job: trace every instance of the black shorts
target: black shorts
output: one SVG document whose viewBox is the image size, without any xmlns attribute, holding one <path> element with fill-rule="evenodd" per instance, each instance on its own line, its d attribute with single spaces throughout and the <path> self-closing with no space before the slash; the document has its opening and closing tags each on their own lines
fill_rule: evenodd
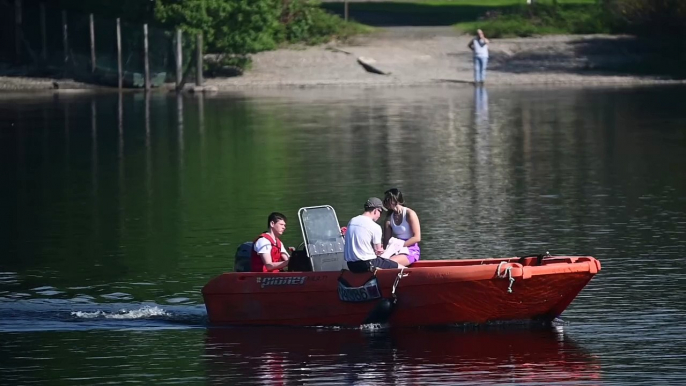
<svg viewBox="0 0 686 386">
<path fill-rule="evenodd" d="M 398 263 L 389 259 L 378 257 L 370 260 L 360 260 L 353 262 L 347 262 L 348 269 L 353 273 L 357 273 L 370 272 L 373 266 L 382 269 L 398 269 L 399 267 Z"/>
</svg>

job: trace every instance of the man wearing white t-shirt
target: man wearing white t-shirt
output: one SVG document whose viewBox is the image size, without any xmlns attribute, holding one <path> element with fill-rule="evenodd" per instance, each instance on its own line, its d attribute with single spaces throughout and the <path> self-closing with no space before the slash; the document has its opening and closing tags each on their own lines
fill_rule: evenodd
<svg viewBox="0 0 686 386">
<path fill-rule="evenodd" d="M 285 231 L 286 227 L 286 218 L 282 213 L 274 212 L 269 215 L 268 220 L 268 230 L 259 236 L 253 243 L 253 250 L 251 254 L 251 272 L 278 272 L 287 266 L 289 261 L 289 256 L 286 249 L 279 238 Z"/>
<path fill-rule="evenodd" d="M 357 273 L 368 272 L 373 269 L 372 267 L 387 269 L 400 268 L 399 264 L 391 260 L 379 257 L 384 251 L 382 243 L 382 230 L 379 224 L 376 223 L 385 209 L 381 200 L 377 197 L 373 197 L 368 199 L 364 205 L 364 213 L 351 219 L 347 226 L 347 230 L 345 234 L 345 241 L 344 256 L 350 271 Z"/>
</svg>

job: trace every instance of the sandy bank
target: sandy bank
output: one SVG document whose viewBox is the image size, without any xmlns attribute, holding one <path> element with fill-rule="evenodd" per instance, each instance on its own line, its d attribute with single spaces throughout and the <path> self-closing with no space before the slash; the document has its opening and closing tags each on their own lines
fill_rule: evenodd
<svg viewBox="0 0 686 386">
<path fill-rule="evenodd" d="M 358 37 L 351 42 L 310 47 L 281 49 L 255 54 L 252 68 L 240 77 L 206 79 L 207 86 L 221 90 L 234 90 L 254 88 L 341 86 L 406 86 L 436 84 L 451 85 L 470 84 L 473 79 L 471 51 L 467 47 L 470 37 L 459 34 L 449 27 L 395 27 L 381 30 L 373 35 Z M 496 39 L 491 40 L 491 57 L 488 68 L 487 84 L 492 85 L 553 85 L 557 84 L 600 85 L 665 84 L 686 83 L 664 77 L 626 74 L 612 70 L 638 62 L 644 53 L 635 40 L 629 37 L 600 35 L 566 36 Z M 76 82 L 60 80 L 0 77 L 0 90 L 54 88 L 55 81 L 61 89 L 93 87 Z M 373 58 L 378 67 L 391 75 L 380 75 L 367 72 L 357 61 L 358 57 Z"/>
</svg>

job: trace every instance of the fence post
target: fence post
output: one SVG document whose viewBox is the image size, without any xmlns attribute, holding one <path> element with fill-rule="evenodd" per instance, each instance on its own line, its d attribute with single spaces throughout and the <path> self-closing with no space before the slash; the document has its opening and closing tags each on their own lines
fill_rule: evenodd
<svg viewBox="0 0 686 386">
<path fill-rule="evenodd" d="M 349 5 L 347 0 L 345 1 L 344 2 L 344 19 L 347 23 L 349 16 Z"/>
<path fill-rule="evenodd" d="M 42 45 L 41 56 L 43 61 L 47 63 L 47 37 L 46 18 L 45 3 L 40 2 L 40 15 L 41 31 Z"/>
<path fill-rule="evenodd" d="M 69 59 L 69 54 L 68 35 L 67 14 L 67 12 L 63 10 L 62 12 L 63 42 L 64 58 L 64 62 L 67 63 Z"/>
<path fill-rule="evenodd" d="M 95 73 L 96 67 L 96 62 L 95 41 L 94 20 L 94 16 L 91 12 L 89 19 L 90 29 L 90 38 L 91 60 L 91 67 L 92 73 Z"/>
<path fill-rule="evenodd" d="M 145 75 L 144 73 L 145 81 L 145 89 L 148 90 L 151 88 L 150 80 L 149 57 L 148 34 L 148 25 L 144 23 L 143 27 L 144 37 L 144 67 Z"/>
<path fill-rule="evenodd" d="M 197 33 L 196 56 L 197 54 L 196 61 L 196 86 L 202 86 L 204 82 L 203 75 L 203 37 L 202 33 Z"/>
<path fill-rule="evenodd" d="M 180 29 L 176 29 L 176 38 L 177 42 L 176 47 L 176 87 L 177 91 L 181 89 L 182 83 L 182 32 Z"/>
<path fill-rule="evenodd" d="M 21 60 L 21 46 L 23 38 L 22 21 L 22 4 L 21 0 L 14 0 L 15 16 L 15 59 L 18 64 Z"/>
<path fill-rule="evenodd" d="M 118 87 L 121 91 L 123 82 L 122 79 L 122 63 L 121 40 L 121 31 L 120 18 L 116 18 L 116 29 L 117 47 L 117 51 L 118 73 Z"/>
</svg>

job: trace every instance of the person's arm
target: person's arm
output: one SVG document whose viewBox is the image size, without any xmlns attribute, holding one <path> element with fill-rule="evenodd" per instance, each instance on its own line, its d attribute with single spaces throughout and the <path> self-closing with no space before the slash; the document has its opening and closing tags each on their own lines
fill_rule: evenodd
<svg viewBox="0 0 686 386">
<path fill-rule="evenodd" d="M 472 40 L 474 39 L 470 40 L 469 44 L 467 45 L 470 50 L 474 50 L 473 43 L 474 45 L 474 40 Z"/>
<path fill-rule="evenodd" d="M 379 256 L 385 252 L 384 248 L 382 244 L 376 244 L 374 245 L 375 253 L 378 257 Z"/>
<path fill-rule="evenodd" d="M 489 44 L 490 42 L 490 40 L 485 37 L 484 36 L 484 40 L 486 44 Z"/>
<path fill-rule="evenodd" d="M 288 260 L 283 261 L 274 263 L 275 262 L 272 262 L 271 254 L 269 253 L 261 253 L 259 254 L 265 266 L 268 271 L 278 270 L 283 268 L 287 266 L 289 262 Z M 283 254 L 282 252 L 282 256 L 283 258 Z"/>
<path fill-rule="evenodd" d="M 421 241 L 421 232 L 419 220 L 417 215 L 414 210 L 407 208 L 407 220 L 411 228 L 413 233 L 412 237 L 405 241 L 404 246 L 408 247 L 412 245 Z"/>
<path fill-rule="evenodd" d="M 265 267 L 269 271 L 278 270 L 283 268 L 288 265 L 288 260 L 283 261 L 279 262 L 273 262 L 271 255 L 271 248 L 273 248 L 268 240 L 262 237 L 257 240 L 255 244 L 254 249 L 260 257 Z M 282 244 L 282 257 L 285 250 Z"/>
<path fill-rule="evenodd" d="M 371 240 L 374 247 L 375 254 L 378 256 L 384 253 L 384 247 L 382 243 L 382 231 L 381 227 L 377 224 L 375 224 L 375 228 L 372 232 L 372 240 Z"/>
<path fill-rule="evenodd" d="M 388 243 L 392 235 L 392 230 L 390 222 L 391 220 L 391 214 L 389 214 L 384 222 L 383 235 L 382 242 L 383 240 L 383 246 L 386 247 L 388 246 Z"/>
<path fill-rule="evenodd" d="M 284 245 L 282 243 L 281 250 L 281 255 L 282 261 L 289 261 L 290 257 L 288 254 L 288 252 Z"/>
</svg>

